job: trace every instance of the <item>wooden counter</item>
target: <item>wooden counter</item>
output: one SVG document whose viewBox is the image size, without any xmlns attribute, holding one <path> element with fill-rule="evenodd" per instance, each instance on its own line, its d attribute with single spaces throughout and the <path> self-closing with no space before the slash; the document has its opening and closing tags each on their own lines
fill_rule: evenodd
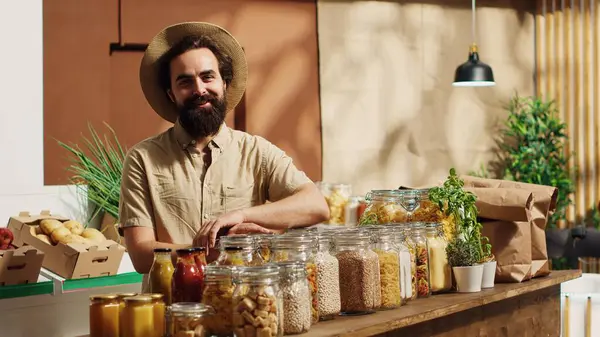
<svg viewBox="0 0 600 337">
<path fill-rule="evenodd" d="M 368 336 L 437 337 L 510 336 L 560 336 L 560 284 L 581 276 L 581 270 L 571 270 L 567 271 L 553 271 L 549 276 L 535 279 L 522 283 L 496 284 L 495 288 L 476 293 L 462 294 L 457 293 L 436 295 L 426 299 L 418 299 L 396 310 L 382 311 L 370 315 L 346 317 L 337 317 L 333 320 L 314 325 L 309 332 L 295 336 L 302 337 L 349 336 L 353 337 Z"/>
</svg>

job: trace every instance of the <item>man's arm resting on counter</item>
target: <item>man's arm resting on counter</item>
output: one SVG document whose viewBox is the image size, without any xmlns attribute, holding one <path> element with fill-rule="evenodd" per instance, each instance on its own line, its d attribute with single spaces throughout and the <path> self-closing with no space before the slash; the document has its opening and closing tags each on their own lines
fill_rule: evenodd
<svg viewBox="0 0 600 337">
<path fill-rule="evenodd" d="M 155 239 L 154 229 L 150 227 L 128 227 L 123 229 L 126 246 L 134 267 L 137 272 L 143 274 L 148 274 L 153 263 L 154 253 L 154 249 L 159 248 L 170 248 L 172 251 L 171 255 L 174 262 L 176 261 L 176 250 L 178 249 L 191 247 L 191 245 L 174 244 L 158 242 Z"/>
<path fill-rule="evenodd" d="M 284 230 L 290 228 L 303 227 L 312 225 L 320 222 L 325 221 L 329 218 L 329 208 L 322 194 L 314 183 L 307 183 L 302 185 L 291 195 L 275 202 L 240 210 L 243 214 L 244 222 L 255 223 L 272 230 Z"/>
</svg>

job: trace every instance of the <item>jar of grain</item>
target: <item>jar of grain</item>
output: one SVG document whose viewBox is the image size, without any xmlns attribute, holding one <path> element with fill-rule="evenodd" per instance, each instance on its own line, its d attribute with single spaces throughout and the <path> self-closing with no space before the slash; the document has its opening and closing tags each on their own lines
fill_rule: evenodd
<svg viewBox="0 0 600 337">
<path fill-rule="evenodd" d="M 397 308 L 402 305 L 402 301 L 400 285 L 400 260 L 397 248 L 394 242 L 395 238 L 391 229 L 377 231 L 378 234 L 375 239 L 374 250 L 379 259 L 379 271 L 380 277 L 381 299 L 380 309 L 392 309 Z"/>
<path fill-rule="evenodd" d="M 312 306 L 311 304 L 312 319 L 312 323 L 316 323 L 319 321 L 318 308 L 318 295 L 317 272 L 315 261 L 315 256 L 317 249 L 317 237 L 315 234 L 303 232 L 305 233 L 290 233 L 273 238 L 271 245 L 272 255 L 272 262 L 300 261 L 305 263 L 307 272 L 307 278 L 311 292 Z"/>
<path fill-rule="evenodd" d="M 204 326 L 211 336 L 220 337 L 224 337 L 231 336 L 233 332 L 232 323 L 232 299 L 234 290 L 234 286 L 232 280 L 232 271 L 234 267 L 230 266 L 222 266 L 208 265 L 205 270 L 205 287 L 202 298 L 202 303 L 213 308 L 215 314 L 206 317 Z"/>
<path fill-rule="evenodd" d="M 411 237 L 414 243 L 416 272 L 416 289 L 418 298 L 428 297 L 431 293 L 430 286 L 430 276 L 429 257 L 426 237 L 425 234 L 425 227 L 423 223 L 412 223 L 412 232 Z"/>
<path fill-rule="evenodd" d="M 293 334 L 298 334 L 306 332 L 310 329 L 312 319 L 311 308 L 311 296 L 306 275 L 306 269 L 304 263 L 298 261 L 294 262 L 280 262 L 276 264 L 280 267 L 280 284 L 283 303 L 283 331 L 284 335 Z"/>
<path fill-rule="evenodd" d="M 446 252 L 447 242 L 444 237 L 440 223 L 426 223 L 426 236 L 429 258 L 430 282 L 432 293 L 441 293 L 451 290 L 452 286 L 451 270 Z"/>
<path fill-rule="evenodd" d="M 118 337 L 119 335 L 120 309 L 119 300 L 117 295 L 97 295 L 90 297 L 89 316 L 89 321 L 90 337 Z"/>
<path fill-rule="evenodd" d="M 218 259 L 212 264 L 222 266 L 256 266 L 264 264 L 261 257 L 255 253 L 255 239 L 250 235 L 234 235 L 230 236 L 224 236 L 220 238 L 219 247 L 220 253 Z"/>
<path fill-rule="evenodd" d="M 234 280 L 235 288 L 233 296 L 233 326 L 234 336 L 239 337 L 279 337 L 283 336 L 283 317 L 282 298 L 279 286 L 280 276 L 280 268 L 274 265 L 262 265 L 264 266 L 241 267 L 236 268 L 236 275 Z"/>
<path fill-rule="evenodd" d="M 206 319 L 214 314 L 214 310 L 209 306 L 200 303 L 188 302 L 181 302 L 179 303 L 173 303 L 170 307 L 166 316 L 167 326 L 167 337 L 185 337 L 208 336 L 205 326 Z"/>
<path fill-rule="evenodd" d="M 330 217 L 328 223 L 335 225 L 342 225 L 346 223 L 345 215 L 346 207 L 352 193 L 352 186 L 347 184 L 342 184 L 321 182 L 317 182 L 317 186 L 321 191 L 330 209 Z"/>
<path fill-rule="evenodd" d="M 340 313 L 341 307 L 339 280 L 339 266 L 337 258 L 332 253 L 332 245 L 331 234 L 324 233 L 318 236 L 318 251 L 315 257 L 315 261 L 317 272 L 318 316 L 321 321 L 332 319 Z"/>
<path fill-rule="evenodd" d="M 381 294 L 379 276 L 379 260 L 377 254 L 372 251 L 370 247 L 370 235 L 362 231 L 346 231 L 335 236 L 336 254 L 339 265 L 340 294 L 341 302 L 341 314 L 361 314 L 374 312 L 377 308 L 377 301 Z"/>
</svg>

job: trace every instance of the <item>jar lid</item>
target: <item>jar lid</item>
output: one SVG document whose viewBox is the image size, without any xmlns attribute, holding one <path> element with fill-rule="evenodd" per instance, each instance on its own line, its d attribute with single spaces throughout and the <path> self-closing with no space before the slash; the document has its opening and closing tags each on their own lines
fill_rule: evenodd
<svg viewBox="0 0 600 337">
<path fill-rule="evenodd" d="M 101 294 L 97 295 L 93 295 L 89 297 L 90 301 L 107 301 L 116 299 L 119 297 L 115 294 Z"/>
<path fill-rule="evenodd" d="M 179 254 L 191 254 L 195 252 L 196 252 L 196 248 L 192 247 L 188 247 L 190 248 L 181 248 L 176 250 L 176 253 Z"/>
<path fill-rule="evenodd" d="M 153 299 L 151 296 L 143 295 L 135 295 L 137 296 L 129 297 L 125 297 L 124 300 L 126 302 L 149 303 L 153 301 Z"/>
<path fill-rule="evenodd" d="M 173 303 L 170 308 L 171 315 L 176 316 L 199 315 L 204 316 L 216 314 L 215 313 L 214 309 L 210 306 L 201 303 L 189 302 L 180 302 L 178 303 Z"/>
<path fill-rule="evenodd" d="M 126 297 L 132 297 L 138 295 L 138 293 L 132 292 L 130 293 L 118 293 L 116 294 L 119 299 L 122 299 Z"/>
<path fill-rule="evenodd" d="M 283 249 L 287 248 L 296 249 L 305 249 L 315 247 L 318 240 L 316 235 L 307 233 L 301 234 L 287 234 L 279 236 L 273 238 L 271 242 L 271 247 L 274 249 Z"/>
<path fill-rule="evenodd" d="M 206 276 L 231 276 L 232 274 L 232 269 L 234 269 L 230 266 L 214 265 L 206 265 L 204 271 Z"/>
<path fill-rule="evenodd" d="M 306 272 L 306 265 L 304 262 L 298 261 L 287 261 L 283 262 L 277 262 L 276 265 L 281 268 L 280 269 L 280 274 L 291 273 L 289 274 L 301 273 L 305 274 Z"/>
<path fill-rule="evenodd" d="M 156 253 L 168 253 L 172 252 L 172 249 L 168 248 L 157 248 L 153 250 L 155 254 Z"/>
<path fill-rule="evenodd" d="M 155 300 L 163 299 L 164 295 L 161 293 L 144 293 L 143 296 L 148 296 Z"/>
<path fill-rule="evenodd" d="M 278 278 L 280 272 L 280 268 L 277 265 L 269 263 L 261 266 L 250 266 L 236 267 L 237 275 L 242 278 L 246 277 L 251 278 Z"/>
<path fill-rule="evenodd" d="M 421 222 L 412 222 L 411 221 L 410 226 L 413 230 L 417 229 L 415 230 L 425 229 L 426 226 L 425 223 Z"/>
<path fill-rule="evenodd" d="M 243 249 L 252 248 L 254 243 L 253 237 L 249 235 L 233 235 L 229 236 L 224 236 L 220 237 L 219 244 L 220 248 L 233 247 L 242 247 Z"/>
</svg>

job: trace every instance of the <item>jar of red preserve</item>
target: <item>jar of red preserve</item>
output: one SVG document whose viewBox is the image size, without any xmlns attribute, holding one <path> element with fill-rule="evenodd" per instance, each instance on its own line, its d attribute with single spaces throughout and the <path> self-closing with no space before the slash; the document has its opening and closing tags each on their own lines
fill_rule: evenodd
<svg viewBox="0 0 600 337">
<path fill-rule="evenodd" d="M 173 303 L 182 302 L 201 302 L 204 283 L 204 268 L 201 266 L 206 265 L 206 261 L 204 259 L 204 264 L 202 265 L 202 256 L 199 256 L 202 249 L 194 248 L 177 249 L 177 260 L 172 280 L 172 296 Z"/>
</svg>

